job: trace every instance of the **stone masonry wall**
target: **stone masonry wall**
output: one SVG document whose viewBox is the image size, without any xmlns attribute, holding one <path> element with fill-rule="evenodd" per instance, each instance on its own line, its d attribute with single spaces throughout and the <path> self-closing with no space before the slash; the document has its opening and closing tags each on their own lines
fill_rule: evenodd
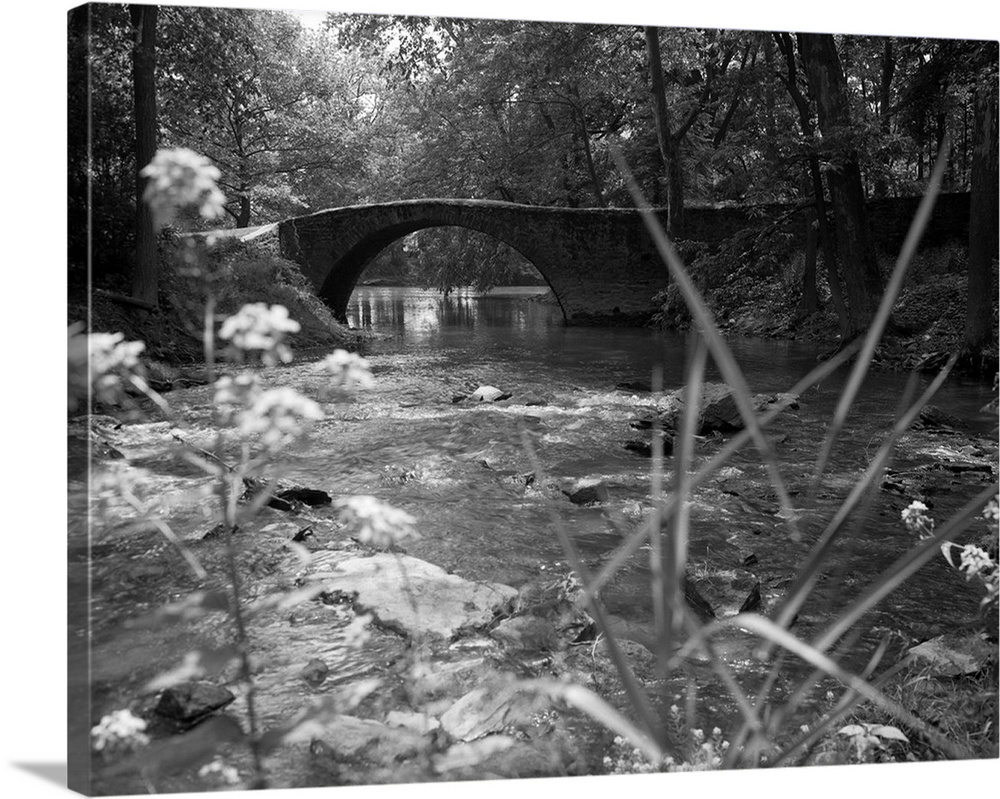
<svg viewBox="0 0 1000 799">
<path fill-rule="evenodd" d="M 651 298 L 669 284 L 669 276 L 636 209 L 578 209 L 524 206 L 502 201 L 449 200 L 416 200 L 336 209 L 283 221 L 277 225 L 280 254 L 299 263 L 321 297 L 342 319 L 353 288 L 369 263 L 390 243 L 417 230 L 438 226 L 461 226 L 487 234 L 505 243 L 524 255 L 549 282 L 569 322 L 596 318 L 637 322 L 653 313 Z M 716 243 L 743 229 L 767 225 L 788 210 L 788 206 L 776 205 L 757 208 L 687 208 L 685 238 Z M 869 201 L 869 217 L 878 248 L 892 253 L 901 245 L 920 198 Z M 968 194 L 940 196 L 922 242 L 924 247 L 968 239 Z M 787 221 L 787 229 L 801 240 L 805 231 L 803 214 L 796 214 Z"/>
</svg>

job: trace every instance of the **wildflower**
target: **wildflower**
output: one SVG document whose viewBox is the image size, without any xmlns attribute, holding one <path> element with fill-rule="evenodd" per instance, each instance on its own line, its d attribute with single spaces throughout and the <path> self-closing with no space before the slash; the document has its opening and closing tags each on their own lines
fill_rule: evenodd
<svg viewBox="0 0 1000 799">
<path fill-rule="evenodd" d="M 408 538 L 419 538 L 415 528 L 416 520 L 409 514 L 369 495 L 351 496 L 340 502 L 340 520 L 355 529 L 360 542 L 376 548 L 386 549 Z"/>
<path fill-rule="evenodd" d="M 289 317 L 287 309 L 281 305 L 273 305 L 269 307 L 264 303 L 246 304 L 235 314 L 227 318 L 223 323 L 219 333 L 220 337 L 231 342 L 226 352 L 237 361 L 242 361 L 245 354 L 254 351 L 259 351 L 262 362 L 267 366 L 275 366 L 278 362 L 287 363 L 292 360 L 292 352 L 284 342 L 285 333 L 297 333 L 301 328 L 299 323 Z"/>
<path fill-rule="evenodd" d="M 966 580 L 970 580 L 974 577 L 987 573 L 995 567 L 995 565 L 989 556 L 984 550 L 977 546 L 969 544 L 964 546 L 960 554 L 960 570 L 966 573 Z"/>
<path fill-rule="evenodd" d="M 982 514 L 984 519 L 995 523 L 1000 521 L 1000 504 L 998 504 L 998 500 L 1000 500 L 1000 495 L 998 498 L 992 499 L 990 501 L 984 509 Z"/>
<path fill-rule="evenodd" d="M 720 728 L 716 726 L 716 727 L 713 728 L 712 732 L 713 738 L 717 738 L 721 736 L 722 732 Z"/>
<path fill-rule="evenodd" d="M 98 751 L 112 750 L 116 748 L 131 749 L 147 744 L 150 738 L 144 733 L 147 725 L 144 720 L 132 714 L 129 709 L 113 711 L 111 714 L 103 716 L 101 720 L 91 731 L 94 749 Z"/>
<path fill-rule="evenodd" d="M 336 349 L 319 363 L 319 369 L 329 375 L 330 379 L 323 394 L 348 392 L 357 389 L 368 389 L 374 387 L 374 380 L 371 374 L 368 361 L 357 354 L 341 349 Z"/>
<path fill-rule="evenodd" d="M 205 157 L 187 148 L 159 149 L 151 162 L 141 170 L 140 174 L 148 179 L 143 198 L 150 207 L 156 225 L 160 227 L 171 222 L 182 209 L 195 208 L 203 219 L 212 220 L 224 216 L 226 198 L 217 185 L 222 173 Z"/>
<path fill-rule="evenodd" d="M 225 764 L 219 757 L 201 767 L 198 772 L 199 777 L 204 778 L 214 775 L 218 776 L 224 784 L 235 785 L 240 783 L 239 774 L 236 768 L 230 765 Z"/>
<path fill-rule="evenodd" d="M 247 374 L 234 377 L 224 376 L 216 382 L 215 401 L 222 423 L 235 425 L 241 435 L 258 438 L 267 449 L 274 452 L 291 443 L 305 432 L 310 422 L 323 418 L 323 412 L 317 403 L 292 389 L 285 387 L 264 391 L 255 375 Z"/>
<path fill-rule="evenodd" d="M 85 402 L 88 394 L 92 394 L 98 401 L 110 404 L 116 403 L 121 399 L 125 382 L 141 371 L 139 356 L 146 346 L 141 342 L 126 342 L 122 333 L 101 333 L 83 334 L 81 324 L 68 327 L 68 410 L 75 411 Z"/>
<path fill-rule="evenodd" d="M 901 514 L 902 519 L 908 530 L 919 535 L 921 539 L 930 537 L 934 527 L 934 521 L 925 513 L 928 509 L 924 503 L 919 501 L 913 501 Z"/>
<path fill-rule="evenodd" d="M 691 733 L 697 743 L 704 739 L 704 731 L 699 728 L 692 730 Z"/>
<path fill-rule="evenodd" d="M 289 388 L 281 388 L 262 392 L 242 414 L 239 427 L 240 432 L 246 435 L 259 435 L 261 442 L 270 450 L 274 451 L 287 445 L 304 433 L 309 422 L 323 418 L 323 412 L 314 401 Z"/>
</svg>

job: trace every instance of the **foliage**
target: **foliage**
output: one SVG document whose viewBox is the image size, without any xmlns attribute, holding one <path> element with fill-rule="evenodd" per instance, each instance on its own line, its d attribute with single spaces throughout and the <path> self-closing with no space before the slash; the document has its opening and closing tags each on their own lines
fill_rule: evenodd
<svg viewBox="0 0 1000 799">
<path fill-rule="evenodd" d="M 569 562 L 583 585 L 582 598 L 604 636 L 638 727 L 624 737 L 652 763 L 662 764 L 674 745 L 668 720 L 654 707 L 621 650 L 621 644 L 602 607 L 600 590 L 640 548 L 649 552 L 659 676 L 685 675 L 688 657 L 701 656 L 728 690 L 743 719 L 741 727 L 727 736 L 730 746 L 718 766 L 726 767 L 775 765 L 799 758 L 819 741 L 859 699 L 865 698 L 893 720 L 878 727 L 845 728 L 859 758 L 903 737 L 900 726 L 920 734 L 950 758 L 975 756 L 964 741 L 950 739 L 880 689 L 893 670 L 871 679 L 886 652 L 884 644 L 870 652 L 868 666 L 858 675 L 839 663 L 840 648 L 860 619 L 966 528 L 984 508 L 992 521 L 999 488 L 996 482 L 978 494 L 943 524 L 933 530 L 918 505 L 911 505 L 903 518 L 924 536 L 911 551 L 904 553 L 855 597 L 847 599 L 828 626 L 806 641 L 789 629 L 828 565 L 833 543 L 878 481 L 897 441 L 947 376 L 955 356 L 911 405 L 902 409 L 890 433 L 815 540 L 779 607 L 767 617 L 751 611 L 705 624 L 686 604 L 682 587 L 692 531 L 687 510 L 694 490 L 747 443 L 754 442 L 781 508 L 777 515 L 790 541 L 801 541 L 800 514 L 792 507 L 777 455 L 762 431 L 782 409 L 758 417 L 753 410 L 749 388 L 705 301 L 653 214 L 636 188 L 635 197 L 659 252 L 684 298 L 701 335 L 696 338 L 686 373 L 688 397 L 699 395 L 709 353 L 729 386 L 746 428 L 719 453 L 695 471 L 693 459 L 697 402 L 686 401 L 673 444 L 674 472 L 668 493 L 664 491 L 662 454 L 654 455 L 652 506 L 643 521 L 593 574 L 555 513 L 552 520 Z M 852 407 L 899 292 L 933 195 L 924 198 L 866 339 L 855 343 L 856 358 L 816 457 L 808 494 L 826 490 L 824 478 L 832 449 Z M 750 695 L 716 651 L 712 635 L 732 626 L 757 638 L 756 656 L 771 664 L 764 682 Z M 793 720 L 824 678 L 832 678 L 844 688 L 840 699 L 811 727 L 795 729 Z M 996 569 L 977 549 L 967 549 L 966 572 L 983 575 L 989 602 Z M 794 394 L 820 380 L 853 350 L 847 349 L 803 378 L 792 390 Z M 612 730 L 627 730 L 627 719 L 619 719 L 602 710 L 594 716 Z M 808 667 L 805 671 L 788 670 L 788 658 Z M 995 614 L 986 633 L 996 637 Z M 538 479 L 541 468 L 532 454 Z"/>
<path fill-rule="evenodd" d="M 216 501 L 214 513 L 225 533 L 224 572 L 214 575 L 143 498 L 134 478 L 104 474 L 97 492 L 106 500 L 115 494 L 178 548 L 197 578 L 209 588 L 185 596 L 153 616 L 160 620 L 198 617 L 223 610 L 228 618 L 229 640 L 189 652 L 182 665 L 153 678 L 148 687 L 156 691 L 193 678 L 206 678 L 234 663 L 243 690 L 247 728 L 230 715 L 217 715 L 187 733 L 162 740 L 151 739 L 146 721 L 123 707 L 104 716 L 91 732 L 94 754 L 126 771 L 138 770 L 152 791 L 156 778 L 175 769 L 200 765 L 199 777 L 207 783 L 239 784 L 240 777 L 221 751 L 228 744 L 244 744 L 249 752 L 252 771 L 245 786 L 266 787 L 263 759 L 280 747 L 322 727 L 323 719 L 347 710 L 375 687 L 370 681 L 357 686 L 351 695 L 328 697 L 265 730 L 256 711 L 255 655 L 248 626 L 261 607 L 244 594 L 233 532 L 258 512 L 274 492 L 273 471 L 283 453 L 304 439 L 311 424 L 324 416 L 320 404 L 288 387 L 264 389 L 259 372 L 245 370 L 216 377 L 213 275 L 200 243 L 183 251 L 187 272 L 204 280 L 207 297 L 205 355 L 210 382 L 214 383 L 214 431 L 211 451 L 193 447 L 189 458 L 206 474 Z M 144 382 L 137 356 L 144 344 L 124 341 L 122 334 L 84 334 L 71 329 L 69 369 L 70 409 L 89 406 L 91 400 L 117 400 L 126 381 L 152 400 L 169 421 L 177 422 L 168 404 Z M 235 364 L 255 357 L 267 370 L 292 360 L 285 338 L 300 328 L 283 306 L 247 305 L 223 320 L 218 336 L 229 343 L 227 353 Z M 404 538 L 416 535 L 411 516 L 368 497 L 349 497 L 344 502 L 343 521 L 374 546 L 388 548 Z M 198 158 L 184 158 L 186 169 L 164 170 L 149 199 L 152 205 L 192 205 L 205 215 L 204 196 L 215 194 L 215 171 Z M 372 379 L 364 360 L 338 349 L 319 365 L 329 375 L 335 401 L 357 387 L 370 386 Z M 316 596 L 320 589 L 290 589 L 263 602 L 286 609 Z M 232 465 L 221 458 L 227 438 L 239 443 L 239 461 Z M 364 639 L 362 618 L 351 636 L 359 645 Z M 265 486 L 238 501 L 245 485 Z M 177 427 L 171 434 L 179 441 L 186 441 Z M 160 152 L 158 164 L 171 156 Z"/>
</svg>

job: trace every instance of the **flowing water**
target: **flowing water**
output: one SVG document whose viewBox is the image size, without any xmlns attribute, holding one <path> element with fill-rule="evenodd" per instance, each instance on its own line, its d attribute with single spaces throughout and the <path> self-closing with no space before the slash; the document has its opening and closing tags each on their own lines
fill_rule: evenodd
<svg viewBox="0 0 1000 799">
<path fill-rule="evenodd" d="M 540 300 L 538 288 L 502 289 L 483 295 L 414 289 L 358 287 L 347 310 L 350 324 L 367 331 L 366 352 L 377 385 L 346 401 L 328 405 L 306 448 L 290 457 L 287 479 L 335 495 L 372 494 L 414 515 L 421 538 L 405 546 L 407 552 L 469 579 L 499 581 L 520 589 L 568 573 L 556 531 L 560 524 L 568 531 L 588 566 L 595 571 L 638 523 L 650 503 L 651 460 L 625 449 L 624 442 L 644 436 L 628 423 L 656 405 L 652 393 L 617 386 L 650 380 L 655 367 L 661 368 L 666 391 L 683 386 L 687 336 L 644 329 L 564 326 L 558 307 Z M 772 428 L 783 473 L 798 515 L 802 541 L 792 541 L 777 514 L 777 503 L 754 449 L 746 448 L 695 496 L 691 512 L 690 575 L 721 616 L 735 612 L 747 590 L 759 580 L 766 612 L 779 601 L 797 568 L 891 426 L 908 378 L 891 374 L 870 374 L 834 451 L 828 478 L 818 493 L 808 493 L 808 475 L 847 373 L 842 370 L 802 395 L 800 408 L 782 415 Z M 910 498 L 882 493 L 842 539 L 795 627 L 801 636 L 818 630 L 877 574 L 914 544 L 898 517 Z M 860 666 L 880 636 L 892 631 L 917 640 L 974 617 L 979 595 L 939 558 L 864 620 L 854 665 Z M 729 342 L 753 392 L 785 391 L 815 365 L 822 347 L 786 341 L 737 339 Z M 343 626 L 330 608 L 308 612 L 291 629 L 284 621 L 260 632 L 288 662 L 324 656 L 334 667 L 330 683 L 344 682 L 368 668 L 364 660 L 338 665 L 344 651 L 329 626 Z M 634 557 L 601 594 L 625 636 L 647 643 L 652 631 L 647 550 Z M 933 401 L 984 434 L 996 425 L 996 416 L 979 412 L 991 398 L 989 385 L 954 380 Z M 589 506 L 575 506 L 557 490 L 528 480 L 533 468 L 524 441 L 536 452 L 549 485 L 594 478 L 608 486 L 609 502 Z M 272 372 L 267 379 L 316 397 L 324 379 L 313 356 Z M 302 690 L 282 677 L 264 716 L 279 717 L 302 705 Z M 190 418 L 208 414 L 207 388 L 173 392 L 170 403 Z M 760 670 L 737 635 L 720 650 L 737 672 L 751 678 Z M 939 518 L 981 489 L 979 484 L 958 485 L 940 498 L 933 511 Z M 704 722 L 731 728 L 735 714 L 720 692 L 705 689 L 714 700 Z M 453 401 L 482 385 L 493 385 L 512 395 L 506 402 L 477 404 Z M 718 439 L 699 440 L 696 461 L 718 450 Z M 660 700 L 677 701 L 676 686 L 668 686 Z M 720 575 L 735 595 L 719 592 Z M 710 367 L 707 380 L 721 380 Z"/>
<path fill-rule="evenodd" d="M 374 334 L 367 351 L 378 386 L 337 411 L 319 432 L 314 446 L 296 462 L 293 477 L 341 492 L 371 493 L 402 507 L 417 517 L 422 539 L 407 550 L 466 577 L 501 581 L 519 587 L 567 568 L 554 525 L 563 524 L 594 571 L 649 507 L 651 461 L 625 449 L 624 441 L 641 437 L 627 423 L 655 403 L 651 393 L 618 388 L 618 384 L 648 381 L 658 365 L 667 391 L 683 385 L 687 336 L 643 329 L 565 326 L 558 308 L 539 299 L 538 288 L 501 289 L 484 295 L 458 292 L 445 297 L 429 289 L 357 288 L 348 309 L 349 322 Z M 750 447 L 734 458 L 718 481 L 698 495 L 692 511 L 691 565 L 704 574 L 722 572 L 761 582 L 766 609 L 776 603 L 808 549 L 860 475 L 895 418 L 908 377 L 894 374 L 870 375 L 841 436 L 823 489 L 807 500 L 808 475 L 847 373 L 845 369 L 803 394 L 800 407 L 774 426 L 782 472 L 801 517 L 802 542 L 791 542 L 776 514 L 776 502 L 756 453 Z M 820 626 L 914 542 L 898 519 L 910 499 L 882 496 L 845 535 L 798 622 L 800 635 Z M 974 614 L 978 598 L 940 558 L 867 620 L 862 645 L 890 630 L 918 639 Z M 737 339 L 729 342 L 753 392 L 785 391 L 815 365 L 822 346 L 764 339 Z M 651 615 L 646 555 L 640 553 L 603 593 L 606 604 L 637 640 L 647 640 Z M 532 465 L 523 445 L 526 435 L 551 482 L 598 478 L 608 486 L 610 501 L 600 506 L 575 506 L 556 493 L 557 518 L 552 518 L 553 493 L 524 486 Z M 984 434 L 996 426 L 996 416 L 979 411 L 991 398 L 989 385 L 954 380 L 933 401 Z M 501 404 L 452 402 L 481 385 L 493 385 L 513 395 Z M 933 511 L 941 517 L 980 488 L 974 485 L 941 499 Z M 303 390 L 315 389 L 307 365 L 299 375 Z M 702 459 L 718 448 L 710 439 L 698 447 Z M 525 405 L 518 398 L 545 398 L 545 406 Z M 710 367 L 706 380 L 721 380 Z"/>
</svg>

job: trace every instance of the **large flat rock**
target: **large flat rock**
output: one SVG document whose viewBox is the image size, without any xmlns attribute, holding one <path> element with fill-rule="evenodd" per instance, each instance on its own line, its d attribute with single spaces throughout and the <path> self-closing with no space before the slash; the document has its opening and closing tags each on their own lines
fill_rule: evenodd
<svg viewBox="0 0 1000 799">
<path fill-rule="evenodd" d="M 338 563 L 324 579 L 327 590 L 354 595 L 355 608 L 373 613 L 379 624 L 412 636 L 432 635 L 448 639 L 463 630 L 485 626 L 518 595 L 516 589 L 499 583 L 469 581 L 427 562 L 407 555 L 392 553 L 379 553 L 368 557 L 351 558 Z"/>
</svg>

